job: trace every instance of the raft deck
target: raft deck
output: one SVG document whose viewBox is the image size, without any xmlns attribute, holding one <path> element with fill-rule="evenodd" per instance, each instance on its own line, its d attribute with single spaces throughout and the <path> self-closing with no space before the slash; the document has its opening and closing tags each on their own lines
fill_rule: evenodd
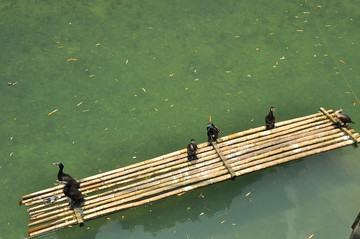
<svg viewBox="0 0 360 239">
<path fill-rule="evenodd" d="M 65 196 L 62 191 L 64 186 L 60 185 L 23 196 L 19 203 L 26 205 L 30 218 L 28 237 L 30 238 L 38 236 L 77 224 L 81 225 L 85 222 L 92 219 L 162 199 L 226 180 L 242 175 L 301 158 L 351 145 L 357 145 L 360 141 L 360 135 L 344 127 L 338 128 L 333 123 L 337 121 L 333 111 L 320 108 L 321 112 L 307 116 L 276 123 L 276 128 L 267 131 L 264 126 L 251 129 L 220 138 L 217 144 L 210 145 L 206 142 L 198 145 L 197 160 L 189 162 L 187 156 L 186 149 L 181 150 L 114 170 L 89 177 L 79 180 L 80 184 L 79 190 L 84 194 L 85 202 L 82 207 L 84 216 L 71 210 Z M 43 200 L 53 196 L 59 197 L 54 203 L 46 204 Z"/>
</svg>

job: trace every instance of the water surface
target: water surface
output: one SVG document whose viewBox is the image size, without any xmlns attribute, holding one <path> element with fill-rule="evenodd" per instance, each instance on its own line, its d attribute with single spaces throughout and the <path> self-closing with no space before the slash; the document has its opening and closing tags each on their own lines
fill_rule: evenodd
<svg viewBox="0 0 360 239">
<path fill-rule="evenodd" d="M 360 63 L 359 50 L 360 34 L 358 30 L 360 16 L 359 1 L 234 1 L 163 1 L 134 0 L 112 1 L 2 1 L 0 7 L 1 94 L 0 151 L 1 197 L 0 238 L 25 238 L 27 230 L 28 215 L 24 206 L 19 208 L 16 203 L 22 195 L 50 187 L 56 179 L 57 169 L 50 163 L 60 161 L 64 163 L 66 171 L 78 179 L 138 162 L 183 148 L 194 138 L 200 143 L 206 140 L 205 126 L 211 114 L 213 122 L 223 130 L 226 135 L 262 125 L 270 106 L 276 106 L 276 118 L 280 121 L 315 113 L 321 107 L 336 109 L 342 105 L 355 122 L 359 122 L 360 81 L 358 76 Z M 65 229 L 48 235 L 43 238 L 229 238 L 307 238 L 314 233 L 314 238 L 348 238 L 350 227 L 359 211 L 359 151 L 348 147 L 254 173 L 175 197 L 87 222 L 85 227 Z M 8 82 L 19 83 L 9 88 Z M 359 131 L 357 123 L 353 128 Z"/>
</svg>

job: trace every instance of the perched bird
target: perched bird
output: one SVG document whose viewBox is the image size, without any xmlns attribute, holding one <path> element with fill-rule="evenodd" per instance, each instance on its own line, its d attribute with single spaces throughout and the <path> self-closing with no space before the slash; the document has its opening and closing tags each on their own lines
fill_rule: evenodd
<svg viewBox="0 0 360 239">
<path fill-rule="evenodd" d="M 343 113 L 342 114 L 343 109 L 341 106 L 339 110 L 335 112 L 335 116 L 343 123 L 344 123 L 346 127 L 348 123 L 353 123 L 355 124 L 355 122 L 353 122 L 349 116 Z"/>
<path fill-rule="evenodd" d="M 64 167 L 62 163 L 61 162 L 57 162 L 52 164 L 55 165 L 59 167 L 59 171 L 57 177 L 59 181 L 66 181 L 72 186 L 76 186 L 78 189 L 79 185 L 79 184 L 74 178 L 67 174 L 63 173 L 63 169 Z"/>
<path fill-rule="evenodd" d="M 61 183 L 65 185 L 64 190 L 63 188 L 63 193 L 67 196 L 72 209 L 76 209 L 77 210 L 83 215 L 83 210 L 82 212 L 81 206 L 84 201 L 84 198 L 82 194 L 78 189 L 76 186 L 72 185 L 68 181 L 64 180 L 65 181 L 59 181 L 59 183 Z"/>
<path fill-rule="evenodd" d="M 219 132 L 222 133 L 222 130 L 217 127 L 212 123 L 211 122 L 207 124 L 207 129 L 208 141 L 209 143 L 216 142 L 217 142 L 218 134 Z"/>
<path fill-rule="evenodd" d="M 195 139 L 191 139 L 191 141 L 189 145 L 188 143 L 187 149 L 188 159 L 189 161 L 196 160 L 197 158 L 196 153 L 198 148 L 197 147 L 196 142 L 195 144 Z"/>
<path fill-rule="evenodd" d="M 266 127 L 267 131 L 269 129 L 271 129 L 275 128 L 275 118 L 273 114 L 273 113 L 275 110 L 275 108 L 274 107 L 270 107 L 270 111 L 268 115 L 266 115 L 265 119 Z"/>
</svg>

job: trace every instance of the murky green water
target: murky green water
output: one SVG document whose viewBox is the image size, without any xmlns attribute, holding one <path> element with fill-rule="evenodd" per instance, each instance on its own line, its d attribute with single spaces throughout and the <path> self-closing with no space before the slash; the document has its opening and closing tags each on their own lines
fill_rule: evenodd
<svg viewBox="0 0 360 239">
<path fill-rule="evenodd" d="M 359 105 L 360 90 L 359 67 L 360 62 L 359 1 L 235 1 L 164 1 L 133 0 L 107 1 L 12 1 L 2 0 L 0 6 L 0 76 L 1 80 L 0 165 L 1 182 L 0 191 L 0 239 L 25 238 L 27 230 L 28 216 L 25 208 L 17 205 L 21 195 L 47 188 L 55 181 L 57 169 L 50 163 L 60 161 L 66 165 L 66 171 L 78 179 L 168 153 L 185 147 L 192 137 L 199 143 L 206 140 L 205 126 L 210 116 L 226 135 L 262 125 L 269 106 L 277 107 L 276 116 L 279 121 L 314 113 L 321 107 L 336 109 L 342 105 L 355 122 L 360 122 Z M 306 238 L 313 234 L 313 238 L 348 238 L 350 227 L 360 209 L 358 204 L 360 197 L 360 151 L 349 147 L 240 177 L 236 180 L 222 183 L 133 209 L 88 222 L 84 228 L 63 229 L 44 238 L 285 238 L 289 239 Z M 8 82 L 19 83 L 9 88 Z M 353 128 L 360 131 L 357 123 Z"/>
</svg>

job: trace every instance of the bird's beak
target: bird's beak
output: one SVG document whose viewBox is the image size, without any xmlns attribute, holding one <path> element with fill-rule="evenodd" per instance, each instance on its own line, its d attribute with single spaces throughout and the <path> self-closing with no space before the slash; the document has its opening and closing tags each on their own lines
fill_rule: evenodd
<svg viewBox="0 0 360 239">
<path fill-rule="evenodd" d="M 209 121 L 210 123 L 211 121 L 211 116 L 210 114 Z"/>
</svg>

